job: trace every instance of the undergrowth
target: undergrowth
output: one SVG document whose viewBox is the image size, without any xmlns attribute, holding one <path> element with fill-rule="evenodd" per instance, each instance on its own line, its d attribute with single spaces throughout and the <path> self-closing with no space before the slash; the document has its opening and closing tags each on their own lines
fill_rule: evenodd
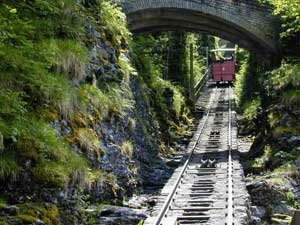
<svg viewBox="0 0 300 225">
<path fill-rule="evenodd" d="M 128 100 L 126 85 L 121 88 L 119 84 L 101 84 L 102 86 L 87 83 L 87 64 L 89 59 L 90 35 L 87 31 L 87 21 L 101 32 L 102 39 L 116 49 L 125 48 L 127 41 L 132 37 L 126 27 L 126 21 L 125 17 L 116 4 L 106 1 L 94 1 L 91 6 L 88 2 L 79 3 L 74 0 L 52 1 L 36 1 L 29 3 L 22 1 L 5 1 L 0 5 L 0 86 L 1 90 L 0 95 L 0 180 L 8 183 L 18 181 L 27 161 L 30 161 L 29 168 L 35 182 L 42 185 L 59 187 L 64 188 L 70 185 L 78 185 L 83 187 L 89 183 L 89 172 L 91 168 L 85 154 L 79 154 L 70 147 L 75 143 L 82 147 L 85 153 L 95 153 L 99 159 L 102 153 L 98 135 L 90 130 L 94 123 L 108 119 L 113 116 L 121 118 L 133 107 L 133 103 Z M 74 130 L 73 135 L 66 137 L 58 137 L 57 131 L 50 125 L 53 120 L 67 120 Z M 122 72 L 129 82 L 128 74 L 132 72 L 132 67 L 122 54 L 119 59 Z"/>
<path fill-rule="evenodd" d="M 155 119 L 157 120 L 157 125 L 159 129 L 163 134 L 160 146 L 166 146 L 161 149 L 161 153 L 168 153 L 168 147 L 170 152 L 171 150 L 169 145 L 173 140 L 178 140 L 180 136 L 187 134 L 187 127 L 184 127 L 191 123 L 190 107 L 187 105 L 188 99 L 185 94 L 186 92 L 186 85 L 184 80 L 180 83 L 172 82 L 164 78 L 168 77 L 168 66 L 164 53 L 164 49 L 167 48 L 167 38 L 173 35 L 162 34 L 155 38 L 150 35 L 142 35 L 135 37 L 132 46 L 134 55 L 139 57 L 135 57 L 136 63 L 140 77 L 139 77 L 146 86 L 145 89 L 146 93 L 143 97 L 150 106 Z M 185 76 L 182 72 L 181 76 Z"/>
</svg>

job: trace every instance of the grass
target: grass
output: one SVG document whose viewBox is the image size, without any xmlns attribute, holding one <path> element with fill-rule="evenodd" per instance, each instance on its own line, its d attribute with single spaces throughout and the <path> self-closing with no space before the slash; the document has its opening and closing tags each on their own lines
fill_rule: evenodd
<svg viewBox="0 0 300 225">
<path fill-rule="evenodd" d="M 34 178 L 37 182 L 51 186 L 56 186 L 64 188 L 70 185 L 75 186 L 79 186 L 83 187 L 88 181 L 86 179 L 87 164 L 85 160 L 78 156 L 74 155 L 74 156 L 66 161 L 58 162 L 41 162 L 36 165 L 32 170 Z"/>
<path fill-rule="evenodd" d="M 110 114 L 113 113 L 121 118 L 125 116 L 127 110 L 133 109 L 133 102 L 127 99 L 124 96 L 125 91 L 119 88 L 115 87 L 110 87 L 106 90 L 101 90 L 98 88 L 91 85 L 86 84 L 81 87 L 77 91 L 79 96 L 80 108 L 85 112 L 91 103 L 95 112 L 100 120 L 109 118 Z"/>
<path fill-rule="evenodd" d="M 111 173 L 107 173 L 98 169 L 89 169 L 87 173 L 89 183 L 88 184 L 89 188 L 96 187 L 103 184 L 106 185 L 108 185 L 114 197 L 118 197 L 118 193 L 121 188 L 117 183 L 117 179 L 115 175 Z M 100 184 L 99 182 L 100 180 Z"/>
<path fill-rule="evenodd" d="M 33 171 L 32 169 L 34 179 L 39 182 L 51 185 L 56 185 L 63 187 L 71 183 L 79 184 L 84 178 L 85 171 L 88 166 L 84 159 L 76 153 L 72 151 L 66 142 L 57 138 L 55 130 L 48 125 L 48 124 L 33 117 L 25 116 L 20 118 L 12 123 L 14 128 L 13 131 L 15 144 L 10 144 L 11 151 L 9 154 L 6 149 L 2 153 L 0 169 L 0 180 L 17 180 L 19 173 L 23 170 L 19 162 L 19 161 L 31 159 L 34 163 Z"/>
<path fill-rule="evenodd" d="M 80 128 L 77 130 L 75 130 L 74 137 L 75 135 L 76 142 L 78 142 L 82 150 L 88 153 L 94 153 L 96 156 L 98 160 L 99 160 L 102 153 L 103 153 L 101 147 L 100 149 L 100 144 L 98 135 L 97 134 L 93 129 L 87 128 Z"/>
<path fill-rule="evenodd" d="M 30 168 L 26 168 L 31 176 L 31 180 L 43 187 L 53 187 L 61 189 L 71 186 L 83 188 L 91 184 L 100 185 L 98 180 L 104 180 L 109 185 L 116 196 L 118 191 L 117 178 L 112 175 L 102 173 L 92 168 L 87 159 L 87 154 L 94 151 L 99 161 L 102 151 L 99 145 L 99 135 L 91 128 L 103 121 L 113 118 L 122 119 L 133 109 L 133 103 L 127 85 L 122 86 L 118 83 L 100 84 L 90 84 L 86 82 L 86 66 L 90 59 L 89 48 L 91 43 L 87 29 L 88 23 L 99 32 L 101 40 L 114 49 L 119 60 L 120 69 L 127 83 L 129 82 L 129 75 L 135 72 L 126 57 L 127 41 L 131 39 L 131 35 L 127 29 L 125 16 L 117 5 L 107 0 L 95 1 L 95 6 L 83 8 L 82 4 L 74 0 L 63 0 L 61 1 L 35 1 L 30 3 L 22 1 L 4 1 L 0 8 L 0 62 L 0 178 L 1 184 L 6 185 L 22 178 L 22 173 L 25 168 L 25 162 L 30 162 Z M 54 120 L 61 121 L 66 120 L 70 126 L 73 133 L 68 136 L 53 128 L 50 123 Z M 34 223 L 30 221 L 38 215 L 24 211 L 18 216 L 25 222 Z M 129 143 L 124 143 L 123 151 L 131 157 L 134 146 Z M 44 223 L 49 224 L 58 224 L 58 222 L 46 215 Z M 72 144 L 78 144 L 84 153 L 75 152 L 72 148 Z M 130 126 L 132 130 L 135 126 L 135 121 L 131 119 Z M 34 207 L 33 211 L 41 211 Z M 56 218 L 57 213 L 53 212 Z"/>
<path fill-rule="evenodd" d="M 72 186 L 83 188 L 87 186 L 101 187 L 102 183 L 108 185 L 116 198 L 120 189 L 115 175 L 105 173 L 92 167 L 86 158 L 90 150 L 100 155 L 99 140 L 98 134 L 91 128 L 105 120 L 116 119 L 123 119 L 134 107 L 130 91 L 125 83 L 129 81 L 129 75 L 135 72 L 126 57 L 126 53 L 119 50 L 127 48 L 127 43 L 132 37 L 126 27 L 126 18 L 117 5 L 107 0 L 97 1 L 92 7 L 83 9 L 81 4 L 74 0 L 63 0 L 61 1 L 34 1 L 29 4 L 23 1 L 6 1 L 0 9 L 0 29 L 2 34 L 0 38 L 0 105 L 0 132 L 3 137 L 3 143 L 4 149 L 1 148 L 0 169 L 0 178 L 2 182 L 17 181 L 25 168 L 24 162 L 30 161 L 30 166 L 28 173 L 32 176 L 31 180 L 40 185 L 40 190 L 50 187 L 59 190 Z M 157 118 L 162 116 L 161 129 L 168 132 L 169 137 L 175 137 L 180 124 L 188 121 L 189 112 L 183 90 L 178 86 L 162 79 L 163 75 L 158 63 L 153 56 L 148 62 L 150 78 L 149 89 L 149 101 Z M 118 83 L 84 83 L 86 78 L 86 65 L 89 61 L 88 47 L 92 41 L 86 40 L 89 36 L 86 31 L 88 23 L 100 33 L 101 39 L 108 45 L 114 48 L 119 61 L 120 70 L 124 75 L 122 86 Z M 59 224 L 55 219 L 59 214 L 53 209 L 53 218 L 42 209 L 31 205 L 18 216 L 25 222 L 32 223 L 33 218 L 37 217 L 36 211 L 41 212 L 46 223 Z M 67 137 L 52 127 L 51 123 L 54 119 L 58 121 L 67 120 L 74 133 Z M 121 147 L 121 151 L 132 158 L 134 148 L 134 144 L 126 140 Z M 76 152 L 71 148 L 71 144 L 78 144 L 84 152 L 83 154 Z M 132 119 L 129 126 L 133 129 L 136 125 Z M 195 69 L 195 73 L 199 73 L 200 67 Z M 172 124 L 172 120 L 176 120 L 176 125 Z M 168 125 L 166 129 L 163 122 Z"/>
<path fill-rule="evenodd" d="M 54 58 L 54 65 L 56 68 L 57 73 L 61 74 L 65 74 L 70 79 L 77 83 L 84 80 L 86 77 L 86 65 L 88 61 L 88 56 L 87 54 L 88 50 L 83 46 L 83 44 L 77 41 L 71 40 L 64 41 L 60 40 L 50 40 L 50 43 L 45 43 L 48 45 L 53 45 L 53 47 L 57 53 L 53 56 Z"/>
<path fill-rule="evenodd" d="M 120 149 L 121 150 L 122 154 L 126 155 L 130 158 L 132 158 L 133 154 L 134 148 L 133 144 L 130 141 L 126 140 L 128 141 L 124 141 L 121 146 Z"/>
<path fill-rule="evenodd" d="M 129 120 L 128 125 L 129 130 L 132 131 L 136 128 L 136 119 L 132 118 L 127 119 Z"/>
<path fill-rule="evenodd" d="M 9 181 L 16 181 L 18 178 L 21 171 L 21 167 L 18 164 L 16 160 L 15 156 L 7 154 L 0 153 L 0 180 L 8 182 Z"/>
</svg>

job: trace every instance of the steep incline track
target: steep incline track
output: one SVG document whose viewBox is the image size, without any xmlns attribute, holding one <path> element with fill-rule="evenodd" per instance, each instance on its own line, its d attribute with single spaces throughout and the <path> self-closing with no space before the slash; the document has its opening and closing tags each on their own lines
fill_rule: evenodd
<svg viewBox="0 0 300 225">
<path fill-rule="evenodd" d="M 243 224 L 247 224 L 247 204 L 248 196 L 243 181 L 243 172 L 238 160 L 238 156 L 235 152 L 237 148 L 236 141 L 236 129 L 234 115 L 232 109 L 233 91 L 231 87 L 217 88 L 207 90 L 207 94 L 199 99 L 200 104 L 204 104 L 206 114 L 200 122 L 195 135 L 189 146 L 189 153 L 183 161 L 184 163 L 181 167 L 177 169 L 168 183 L 162 191 L 162 203 L 157 205 L 157 209 L 150 218 L 146 220 L 145 224 L 162 225 L 168 225 L 183 224 L 187 225 L 198 224 L 224 225 Z"/>
</svg>

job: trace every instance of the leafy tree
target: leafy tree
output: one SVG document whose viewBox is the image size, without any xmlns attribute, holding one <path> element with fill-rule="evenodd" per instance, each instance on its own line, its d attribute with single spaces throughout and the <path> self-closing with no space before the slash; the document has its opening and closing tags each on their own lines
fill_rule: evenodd
<svg viewBox="0 0 300 225">
<path fill-rule="evenodd" d="M 282 37 L 286 37 L 295 35 L 296 33 L 300 32 L 300 0 L 270 0 L 271 4 L 274 5 L 275 9 L 274 8 L 274 13 L 281 16 L 283 24 L 282 27 L 283 28 Z"/>
</svg>

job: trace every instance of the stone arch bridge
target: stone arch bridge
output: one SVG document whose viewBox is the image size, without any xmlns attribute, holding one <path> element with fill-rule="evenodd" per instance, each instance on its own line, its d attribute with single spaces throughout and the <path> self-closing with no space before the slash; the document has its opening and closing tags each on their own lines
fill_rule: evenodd
<svg viewBox="0 0 300 225">
<path fill-rule="evenodd" d="M 133 33 L 162 31 L 175 30 L 184 30 L 193 32 L 206 33 L 221 37 L 238 44 L 239 46 L 250 49 L 263 54 L 269 53 L 274 54 L 278 54 L 278 27 L 277 18 L 272 15 L 272 9 L 268 6 L 261 4 L 256 0 L 121 0 L 122 7 L 127 17 L 129 28 Z"/>
</svg>

